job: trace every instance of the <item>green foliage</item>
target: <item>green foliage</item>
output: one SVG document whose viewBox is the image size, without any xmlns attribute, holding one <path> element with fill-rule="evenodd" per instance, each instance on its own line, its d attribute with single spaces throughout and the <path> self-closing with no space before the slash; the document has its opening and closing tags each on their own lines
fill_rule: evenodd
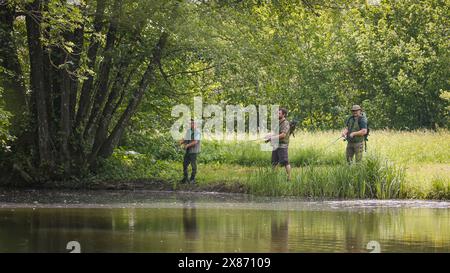
<svg viewBox="0 0 450 273">
<path fill-rule="evenodd" d="M 133 150 L 139 153 L 146 154 L 153 157 L 158 160 L 173 160 L 178 161 L 183 158 L 183 154 L 180 147 L 178 146 L 177 141 L 174 141 L 169 133 L 161 133 L 153 131 L 152 132 L 146 131 L 142 131 L 140 132 L 136 132 L 132 134 L 129 134 L 124 144 L 121 149 L 129 150 Z"/>
<path fill-rule="evenodd" d="M 432 128 L 448 126 L 446 102 L 439 98 L 440 92 L 449 88 L 449 48 L 448 31 L 450 24 L 448 17 L 449 1 L 429 0 L 425 1 L 409 0 L 405 1 L 383 1 L 381 5 L 373 6 L 339 3 L 333 8 L 319 2 L 314 6 L 319 16 L 310 10 L 287 1 L 270 1 L 253 5 L 242 3 L 241 9 L 222 5 L 220 14 L 216 5 L 201 9 L 207 14 L 196 21 L 202 32 L 209 33 L 212 38 L 200 37 L 201 44 L 207 43 L 205 65 L 216 65 L 213 73 L 203 73 L 200 86 L 210 86 L 200 90 L 206 100 L 221 101 L 231 104 L 268 104 L 277 103 L 287 107 L 295 117 L 299 118 L 303 127 L 310 129 L 339 128 L 350 107 L 354 103 L 362 104 L 371 117 L 371 123 L 374 128 L 393 128 L 410 129 L 424 127 Z M 193 86 L 185 86 L 191 90 L 198 89 Z M 346 8 L 337 8 L 341 4 Z"/>
<path fill-rule="evenodd" d="M 167 115 L 175 103 L 191 104 L 193 95 L 202 95 L 204 103 L 249 104 L 278 104 L 289 108 L 291 118 L 300 119 L 300 127 L 307 129 L 320 129 L 341 128 L 352 104 L 361 104 L 370 116 L 372 128 L 386 128 L 407 129 L 448 127 L 448 102 L 445 98 L 445 90 L 450 90 L 449 49 L 448 30 L 450 26 L 448 16 L 449 2 L 440 0 L 413 0 L 401 1 L 387 0 L 376 6 L 359 5 L 354 1 L 335 1 L 334 5 L 317 0 L 313 9 L 288 1 L 243 2 L 224 4 L 213 1 L 201 4 L 179 4 L 177 11 L 180 17 L 167 24 L 173 34 L 173 50 L 183 52 L 180 56 L 170 55 L 164 61 L 164 68 L 169 76 L 170 86 L 164 81 L 148 95 L 134 124 L 153 118 L 158 125 L 152 124 L 147 126 L 169 126 L 174 119 Z M 182 95 L 169 98 L 160 95 L 172 92 Z"/>
<path fill-rule="evenodd" d="M 12 115 L 8 112 L 4 110 L 1 99 L 2 88 L 0 86 L 0 149 L 3 150 L 7 150 L 8 148 L 8 144 L 10 144 L 14 139 L 14 137 L 10 135 L 9 128 L 10 130 L 10 124 L 9 120 L 11 116 Z"/>
</svg>

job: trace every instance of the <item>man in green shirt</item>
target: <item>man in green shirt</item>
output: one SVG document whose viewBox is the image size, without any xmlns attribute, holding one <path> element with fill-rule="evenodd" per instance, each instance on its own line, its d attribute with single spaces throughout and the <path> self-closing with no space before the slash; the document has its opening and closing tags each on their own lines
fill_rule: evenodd
<svg viewBox="0 0 450 273">
<path fill-rule="evenodd" d="M 288 149 L 290 132 L 290 128 L 289 121 L 286 119 L 287 115 L 287 110 L 284 108 L 280 108 L 278 112 L 279 123 L 278 130 L 277 134 L 273 135 L 266 139 L 266 142 L 271 142 L 273 146 L 272 157 L 272 166 L 275 167 L 279 165 L 284 166 L 288 177 L 288 181 L 290 181 L 291 175 L 291 167 L 288 158 Z M 278 140 L 278 144 L 277 142 L 273 140 Z"/>
<path fill-rule="evenodd" d="M 360 162 L 362 160 L 364 144 L 364 139 L 367 132 L 367 120 L 362 114 L 362 108 L 358 105 L 353 105 L 352 110 L 352 115 L 346 119 L 345 127 L 342 133 L 342 137 L 343 137 L 347 140 L 346 157 L 348 163 L 351 163 L 354 156 L 356 162 Z"/>
<path fill-rule="evenodd" d="M 184 155 L 183 166 L 183 178 L 181 183 L 187 183 L 189 180 L 191 184 L 195 184 L 195 178 L 197 171 L 197 156 L 200 152 L 200 145 L 201 133 L 196 127 L 195 120 L 191 119 L 190 127 L 187 131 L 184 138 L 180 140 L 180 145 L 182 145 L 186 151 Z M 188 180 L 188 167 L 190 164 L 192 168 L 191 178 Z"/>
</svg>

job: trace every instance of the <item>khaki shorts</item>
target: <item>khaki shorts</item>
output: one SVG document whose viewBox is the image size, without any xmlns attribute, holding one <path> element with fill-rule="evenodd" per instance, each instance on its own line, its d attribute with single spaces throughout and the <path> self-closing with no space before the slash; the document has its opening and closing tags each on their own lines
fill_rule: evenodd
<svg viewBox="0 0 450 273">
<path fill-rule="evenodd" d="M 349 142 L 347 143 L 346 154 L 346 158 L 349 163 L 353 160 L 353 157 L 355 157 L 355 161 L 359 163 L 362 159 L 364 147 L 364 142 L 360 142 L 356 143 Z"/>
</svg>

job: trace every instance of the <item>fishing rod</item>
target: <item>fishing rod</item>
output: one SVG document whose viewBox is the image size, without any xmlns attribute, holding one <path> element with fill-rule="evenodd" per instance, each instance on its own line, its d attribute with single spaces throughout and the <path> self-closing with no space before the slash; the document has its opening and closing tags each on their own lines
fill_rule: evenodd
<svg viewBox="0 0 450 273">
<path fill-rule="evenodd" d="M 333 145 L 342 138 L 343 138 L 345 142 L 346 138 L 342 136 L 340 136 L 340 137 L 328 144 L 325 148 L 326 149 L 327 149 L 331 146 Z"/>
<path fill-rule="evenodd" d="M 266 141 L 271 139 L 269 138 L 270 139 L 266 138 L 257 138 L 259 139 L 249 140 L 251 142 L 262 141 Z"/>
</svg>

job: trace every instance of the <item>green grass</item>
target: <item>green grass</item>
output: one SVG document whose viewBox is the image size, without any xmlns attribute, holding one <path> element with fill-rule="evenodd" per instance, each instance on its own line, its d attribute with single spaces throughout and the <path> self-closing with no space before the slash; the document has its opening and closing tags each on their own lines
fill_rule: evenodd
<svg viewBox="0 0 450 273">
<path fill-rule="evenodd" d="M 448 177 L 447 178 L 441 177 L 436 177 L 432 179 L 431 185 L 432 189 L 429 193 L 427 197 L 427 198 L 432 199 L 450 199 L 450 185 Z"/>
<path fill-rule="evenodd" d="M 364 198 L 389 199 L 401 197 L 402 191 L 405 182 L 404 177 L 404 170 L 395 166 L 387 161 L 374 156 L 370 156 L 360 164 L 329 166 L 309 166 L 298 168 L 293 171 L 291 181 L 287 181 L 287 178 L 283 170 L 273 170 L 270 168 L 261 168 L 251 174 L 248 179 L 248 183 L 251 193 L 258 195 L 279 196 L 292 196 L 330 198 Z"/>
<path fill-rule="evenodd" d="M 199 162 L 198 179 L 200 186 L 219 183 L 244 185 L 248 192 L 256 195 L 317 197 L 334 198 L 379 198 L 450 199 L 450 131 L 431 132 L 427 131 L 401 132 L 385 130 L 371 132 L 368 144 L 368 153 L 364 155 L 364 163 L 348 167 L 344 158 L 346 142 L 340 141 L 330 145 L 340 134 L 336 131 L 314 132 L 297 132 L 295 138 L 291 138 L 289 149 L 290 160 L 293 167 L 292 182 L 288 183 L 283 169 L 274 172 L 270 167 L 271 152 L 261 151 L 259 143 L 253 142 L 229 142 L 203 141 Z M 175 184 L 181 177 L 181 165 L 182 151 L 171 155 L 172 160 L 164 160 L 152 147 L 151 152 L 138 155 L 127 155 L 121 150 L 117 150 L 112 157 L 106 161 L 99 173 L 91 179 L 98 180 L 161 179 Z"/>
</svg>

